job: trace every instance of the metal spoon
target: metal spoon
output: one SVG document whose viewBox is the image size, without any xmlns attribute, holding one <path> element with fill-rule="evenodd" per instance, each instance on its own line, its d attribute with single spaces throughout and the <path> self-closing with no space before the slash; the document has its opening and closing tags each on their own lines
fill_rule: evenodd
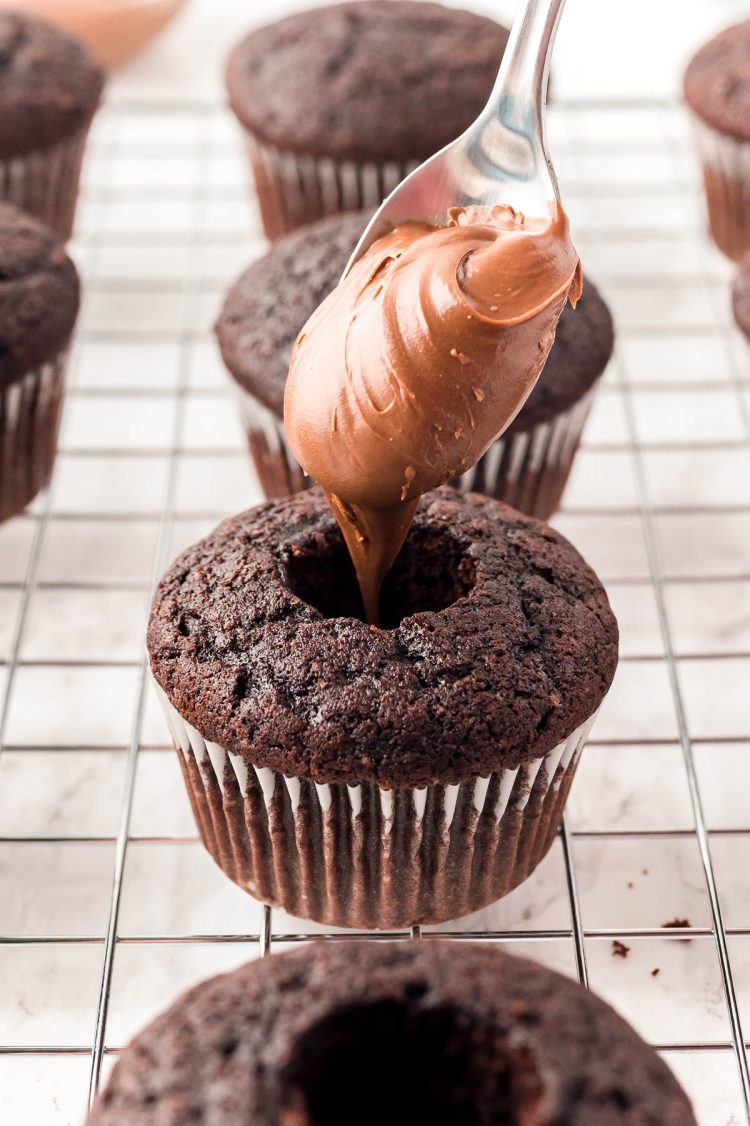
<svg viewBox="0 0 750 1126">
<path fill-rule="evenodd" d="M 343 278 L 374 241 L 399 224 L 412 219 L 444 224 L 449 207 L 507 205 L 529 217 L 548 217 L 550 204 L 560 200 L 557 182 L 546 148 L 545 105 L 549 60 L 565 0 L 526 0 L 514 23 L 489 102 L 474 123 L 457 139 L 420 165 L 386 198 L 365 229 L 344 271 Z"/>
</svg>

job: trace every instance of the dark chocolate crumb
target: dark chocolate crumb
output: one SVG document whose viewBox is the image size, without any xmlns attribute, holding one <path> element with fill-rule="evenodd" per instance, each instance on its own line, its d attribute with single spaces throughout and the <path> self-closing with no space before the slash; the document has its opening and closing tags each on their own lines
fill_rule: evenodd
<svg viewBox="0 0 750 1126">
<path fill-rule="evenodd" d="M 631 948 L 619 940 L 612 940 L 612 957 L 620 957 L 624 959 L 628 957 Z"/>
<path fill-rule="evenodd" d="M 661 968 L 657 967 L 651 971 L 651 976 L 655 978 L 656 977 L 660 974 L 660 969 Z"/>
<path fill-rule="evenodd" d="M 675 918 L 662 924 L 663 928 L 682 929 L 691 927 L 691 921 L 685 918 Z"/>
</svg>

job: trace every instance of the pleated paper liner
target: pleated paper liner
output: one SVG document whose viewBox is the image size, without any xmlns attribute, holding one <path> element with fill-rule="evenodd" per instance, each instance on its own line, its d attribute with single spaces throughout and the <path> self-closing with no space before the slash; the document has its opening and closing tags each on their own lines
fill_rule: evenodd
<svg viewBox="0 0 750 1126">
<path fill-rule="evenodd" d="M 0 199 L 14 204 L 36 217 L 54 230 L 66 242 L 72 234 L 82 164 L 89 128 L 88 124 L 69 139 L 40 151 L 0 161 Z"/>
<path fill-rule="evenodd" d="M 28 373 L 0 391 L 0 521 L 20 513 L 49 481 L 55 461 L 67 356 L 63 352 L 56 360 Z"/>
<path fill-rule="evenodd" d="M 388 790 L 371 783 L 321 785 L 248 764 L 244 759 L 205 739 L 179 715 L 157 684 L 156 688 L 167 717 L 202 841 L 225 874 L 260 901 L 282 907 L 291 914 L 330 925 L 382 929 L 441 922 L 474 912 L 507 894 L 530 875 L 548 851 L 557 832 L 579 757 L 595 717 L 591 718 L 544 757 L 483 777 L 472 777 L 459 784 Z"/>
<path fill-rule="evenodd" d="M 466 492 L 477 492 L 492 496 L 532 516 L 546 520 L 556 511 L 562 498 L 593 398 L 593 389 L 569 409 L 547 422 L 540 423 L 526 431 L 514 431 L 496 441 L 474 467 L 453 483 Z M 303 473 L 290 448 L 282 421 L 247 391 L 238 388 L 241 413 L 251 456 L 266 498 L 271 499 L 298 492 L 313 483 Z"/>
<path fill-rule="evenodd" d="M 720 250 L 733 260 L 738 261 L 750 250 L 750 142 L 735 139 L 719 132 L 692 114 L 693 132 L 702 168 L 709 229 L 712 238 Z"/>
<path fill-rule="evenodd" d="M 300 492 L 313 483 L 303 472 L 289 446 L 283 422 L 253 395 L 237 386 L 238 400 L 242 422 L 246 432 L 249 452 L 266 499 L 272 499 Z"/>
<path fill-rule="evenodd" d="M 593 398 L 593 390 L 566 411 L 525 431 L 513 431 L 494 442 L 480 460 L 455 483 L 464 491 L 481 493 L 492 496 L 531 516 L 547 520 L 557 509 L 562 499 Z"/>
<path fill-rule="evenodd" d="M 245 130 L 246 144 L 264 230 L 269 239 L 273 240 L 305 224 L 328 215 L 369 208 L 374 210 L 420 161 L 373 163 L 360 163 L 320 158 L 279 149 L 259 140 Z"/>
</svg>

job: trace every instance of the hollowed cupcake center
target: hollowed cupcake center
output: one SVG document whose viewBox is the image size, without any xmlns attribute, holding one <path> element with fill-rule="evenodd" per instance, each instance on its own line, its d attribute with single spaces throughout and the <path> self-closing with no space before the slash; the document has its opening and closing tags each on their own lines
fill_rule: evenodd
<svg viewBox="0 0 750 1126">
<path fill-rule="evenodd" d="M 460 543 L 446 528 L 416 528 L 412 529 L 390 573 L 383 584 L 381 599 L 381 627 L 392 630 L 406 617 L 417 613 L 443 610 L 469 594 L 475 583 L 475 566 Z M 286 561 L 287 581 L 292 592 L 327 618 L 350 617 L 365 620 L 357 582 L 349 554 L 342 540 L 331 538 L 295 545 Z"/>
<path fill-rule="evenodd" d="M 281 1082 L 281 1126 L 373 1126 L 413 1126 L 417 1123 L 439 1123 L 444 1126 L 533 1126 L 542 1094 L 540 1079 L 523 1049 L 510 1050 L 504 1037 L 467 1014 L 447 1007 L 412 1007 L 396 999 L 340 1009 L 309 1029 L 297 1042 Z"/>
</svg>

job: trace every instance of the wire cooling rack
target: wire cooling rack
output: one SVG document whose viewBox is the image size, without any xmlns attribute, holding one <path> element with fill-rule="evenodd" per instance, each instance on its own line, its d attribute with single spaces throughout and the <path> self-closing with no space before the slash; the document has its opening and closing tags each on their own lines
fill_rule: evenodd
<svg viewBox="0 0 750 1126">
<path fill-rule="evenodd" d="M 80 1123 L 88 1099 L 129 1037 L 185 987 L 211 974 L 320 933 L 320 928 L 262 908 L 223 877 L 198 843 L 178 767 L 144 673 L 143 632 L 151 586 L 171 557 L 226 515 L 261 499 L 210 332 L 225 284 L 262 248 L 234 126 L 221 108 L 116 105 L 101 112 L 92 142 L 75 252 L 85 279 L 86 297 L 72 358 L 61 450 L 52 487 L 28 513 L 0 528 L 0 1118 L 9 1126 Z M 604 578 L 622 627 L 622 663 L 580 767 L 564 831 L 535 875 L 507 899 L 468 919 L 434 929 L 441 934 L 491 940 L 579 977 L 616 1006 L 664 1056 L 693 1096 L 701 1126 L 747 1123 L 750 1089 L 742 1029 L 750 1028 L 750 436 L 746 349 L 730 324 L 726 266 L 703 238 L 699 193 L 684 121 L 674 106 L 557 107 L 552 121 L 553 149 L 579 250 L 616 313 L 618 352 L 599 393 L 558 524 Z"/>
</svg>

